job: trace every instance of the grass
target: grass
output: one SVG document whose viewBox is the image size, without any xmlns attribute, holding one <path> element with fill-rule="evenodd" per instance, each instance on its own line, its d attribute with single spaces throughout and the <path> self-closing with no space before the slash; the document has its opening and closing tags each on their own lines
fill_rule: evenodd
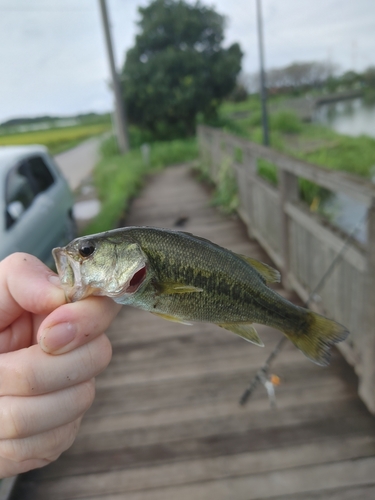
<svg viewBox="0 0 375 500">
<path fill-rule="evenodd" d="M 132 150 L 124 156 L 119 156 L 114 137 L 104 140 L 101 150 L 101 159 L 94 169 L 93 179 L 101 204 L 101 212 L 84 228 L 84 234 L 91 234 L 111 229 L 117 226 L 120 220 L 124 218 L 130 201 L 139 191 L 147 174 L 151 173 L 171 165 L 195 159 L 198 155 L 198 148 L 196 139 L 177 140 L 162 142 L 155 142 L 150 145 L 150 152 L 149 163 L 144 162 L 139 148 Z"/>
<path fill-rule="evenodd" d="M 274 107 L 280 110 L 270 114 L 269 122 L 270 126 L 270 147 L 295 157 L 321 166 L 325 168 L 339 170 L 370 178 L 375 164 L 375 139 L 367 136 L 351 137 L 339 134 L 325 126 L 302 122 L 293 111 L 282 108 L 282 99 L 278 96 L 277 100 L 270 98 L 270 110 Z M 218 123 L 225 131 L 244 137 L 256 143 L 262 143 L 261 112 L 259 97 L 251 96 L 247 101 L 236 103 L 224 103 L 221 108 Z M 309 204 L 318 200 L 327 197 L 327 191 L 308 181 L 300 179 L 299 183 L 301 198 Z M 260 175 L 273 185 L 277 185 L 277 166 L 259 158 L 257 168 Z M 228 185 L 228 191 L 233 189 Z M 272 105 L 277 102 L 277 107 Z"/>
<path fill-rule="evenodd" d="M 346 136 L 341 136 L 336 133 L 331 144 L 327 144 L 317 148 L 313 151 L 303 154 L 304 159 L 316 164 L 326 166 L 332 169 L 344 171 L 366 177 L 370 177 L 371 169 L 375 163 L 375 139 L 367 136 L 361 136 L 354 138 Z M 322 137 L 325 131 L 323 130 Z"/>
<path fill-rule="evenodd" d="M 375 163 L 375 139 L 367 136 L 352 137 L 339 134 L 325 126 L 308 123 L 304 123 L 290 110 L 285 109 L 270 114 L 270 131 L 271 147 L 301 159 L 317 164 L 326 168 L 340 170 L 367 177 L 371 176 L 371 169 Z M 225 124 L 224 128 L 233 133 L 247 138 L 258 143 L 262 143 L 261 114 L 260 105 L 258 97 L 251 96 L 248 101 L 237 103 L 224 103 L 220 111 L 220 121 Z M 272 108 L 273 99 L 270 99 L 270 108 Z M 246 116 L 239 113 L 249 112 Z"/>
<path fill-rule="evenodd" d="M 40 144 L 46 146 L 51 154 L 54 155 L 71 148 L 90 137 L 102 134 L 111 129 L 111 123 L 107 122 L 56 128 L 18 133 L 13 133 L 0 135 L 0 146 L 9 145 L 17 145 Z"/>
<path fill-rule="evenodd" d="M 218 172 L 218 180 L 212 198 L 212 204 L 221 208 L 224 213 L 228 214 L 232 213 L 237 209 L 239 202 L 237 187 L 237 182 L 234 176 L 229 159 L 223 161 Z"/>
<path fill-rule="evenodd" d="M 270 162 L 264 159 L 260 158 L 257 161 L 257 172 L 259 176 L 265 179 L 273 185 L 275 186 L 278 184 L 277 167 L 277 166 Z"/>
</svg>

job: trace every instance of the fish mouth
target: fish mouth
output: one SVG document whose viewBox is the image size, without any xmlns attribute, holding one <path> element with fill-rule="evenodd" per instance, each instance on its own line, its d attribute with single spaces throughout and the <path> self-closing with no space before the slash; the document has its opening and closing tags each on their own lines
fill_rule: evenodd
<svg viewBox="0 0 375 500">
<path fill-rule="evenodd" d="M 76 261 L 68 254 L 64 248 L 59 247 L 52 249 L 52 254 L 55 261 L 56 267 L 64 293 L 68 302 L 74 302 L 84 298 L 92 294 L 93 290 L 88 286 L 82 282 L 82 279 L 80 267 L 80 263 Z"/>
</svg>

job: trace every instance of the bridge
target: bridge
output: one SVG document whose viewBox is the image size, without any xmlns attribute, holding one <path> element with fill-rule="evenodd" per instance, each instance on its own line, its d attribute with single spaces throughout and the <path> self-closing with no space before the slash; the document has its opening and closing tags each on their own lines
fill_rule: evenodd
<svg viewBox="0 0 375 500">
<path fill-rule="evenodd" d="M 287 98 L 279 103 L 270 101 L 270 111 L 275 112 L 287 109 L 291 110 L 303 121 L 312 121 L 316 112 L 316 110 L 319 105 L 339 102 L 363 97 L 363 91 L 359 90 L 354 91 L 338 92 L 335 93 L 323 94 L 318 97 L 314 96 Z M 243 117 L 248 116 L 248 111 L 246 114 L 242 114 Z M 237 113 L 233 115 L 240 117 Z"/>
<path fill-rule="evenodd" d="M 81 430 L 73 447 L 50 466 L 20 476 L 11 500 L 68 500 L 72 499 L 137 500 L 258 500 L 262 499 L 285 500 L 369 500 L 375 498 L 375 420 L 358 395 L 358 378 L 339 350 L 334 349 L 331 365 L 325 368 L 314 365 L 288 342 L 272 365 L 272 372 L 281 380 L 276 392 L 277 407 L 273 409 L 262 383 L 244 408 L 238 404 L 239 398 L 253 376 L 281 338 L 280 332 L 264 326 L 256 327 L 266 347 L 259 348 L 228 332 L 209 324 L 182 325 L 163 321 L 146 312 L 124 307 L 108 332 L 113 346 L 113 359 L 107 370 L 97 378 L 97 398 L 83 421 Z M 344 237 L 319 221 L 299 205 L 296 192 L 296 176 L 304 176 L 329 188 L 354 189 L 357 197 L 369 205 L 369 242 L 374 236 L 373 187 L 340 174 L 327 172 L 211 129 L 201 127 L 199 134 L 203 157 L 215 180 L 223 161 L 232 168 L 239 182 L 241 217 L 223 215 L 209 204 L 209 190 L 196 180 L 188 166 L 171 167 L 152 177 L 140 196 L 134 202 L 127 221 L 129 225 L 151 225 L 185 230 L 210 239 L 223 246 L 280 267 L 284 276 L 283 284 L 278 286 L 278 293 L 301 305 L 311 288 L 344 242 Z M 353 336 L 342 352 L 359 374 L 361 396 L 372 410 L 370 352 L 374 336 L 370 310 L 366 305 L 371 298 L 368 294 L 374 263 L 367 249 L 350 243 L 341 265 L 320 293 L 322 300 L 312 305 L 339 319 L 348 320 Z M 255 160 L 262 155 L 280 167 L 281 180 L 278 187 L 271 187 L 257 176 Z M 338 306 L 340 296 L 345 307 Z"/>
</svg>

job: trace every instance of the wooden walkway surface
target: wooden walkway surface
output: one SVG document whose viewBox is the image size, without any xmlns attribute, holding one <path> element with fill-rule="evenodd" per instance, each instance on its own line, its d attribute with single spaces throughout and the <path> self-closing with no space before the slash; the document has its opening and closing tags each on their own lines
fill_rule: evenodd
<svg viewBox="0 0 375 500">
<path fill-rule="evenodd" d="M 164 321 L 148 313 L 124 307 L 108 333 L 113 343 L 113 359 L 107 370 L 98 377 L 96 400 L 84 419 L 80 433 L 73 447 L 48 467 L 22 475 L 12 495 L 12 500 L 66 500 L 70 499 L 139 500 L 246 500 L 264 499 L 283 500 L 367 500 L 375 498 L 375 418 L 369 414 L 356 393 L 356 377 L 336 349 L 330 368 L 321 368 L 310 362 L 289 343 L 283 350 L 271 370 L 281 378 L 282 384 L 277 390 L 278 408 L 271 409 L 263 386 L 259 387 L 247 407 L 238 406 L 239 396 L 280 337 L 280 333 L 265 327 L 257 328 L 266 348 L 259 348 L 215 326 L 204 324 L 186 326 Z M 173 227 L 178 219 L 186 218 L 185 230 L 208 238 L 231 249 L 268 261 L 257 242 L 250 242 L 240 221 L 220 215 L 214 208 L 208 206 L 208 197 L 204 188 L 195 181 L 186 167 L 175 167 L 153 177 L 134 204 L 127 224 Z M 286 296 L 297 301 L 295 296 L 279 289 Z"/>
</svg>

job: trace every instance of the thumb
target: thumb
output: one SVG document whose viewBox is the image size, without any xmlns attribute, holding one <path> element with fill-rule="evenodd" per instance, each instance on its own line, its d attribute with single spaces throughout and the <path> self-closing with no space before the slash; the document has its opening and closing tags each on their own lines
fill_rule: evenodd
<svg viewBox="0 0 375 500">
<path fill-rule="evenodd" d="M 12 329 L 18 323 L 18 337 L 26 328 L 29 333 L 32 328 L 32 322 L 29 315 L 47 315 L 55 309 L 66 302 L 63 290 L 58 286 L 59 280 L 53 272 L 35 257 L 24 253 L 14 253 L 0 262 L 0 352 L 5 352 L 4 346 L 14 344 L 15 340 L 11 341 L 10 336 L 15 333 Z"/>
</svg>

